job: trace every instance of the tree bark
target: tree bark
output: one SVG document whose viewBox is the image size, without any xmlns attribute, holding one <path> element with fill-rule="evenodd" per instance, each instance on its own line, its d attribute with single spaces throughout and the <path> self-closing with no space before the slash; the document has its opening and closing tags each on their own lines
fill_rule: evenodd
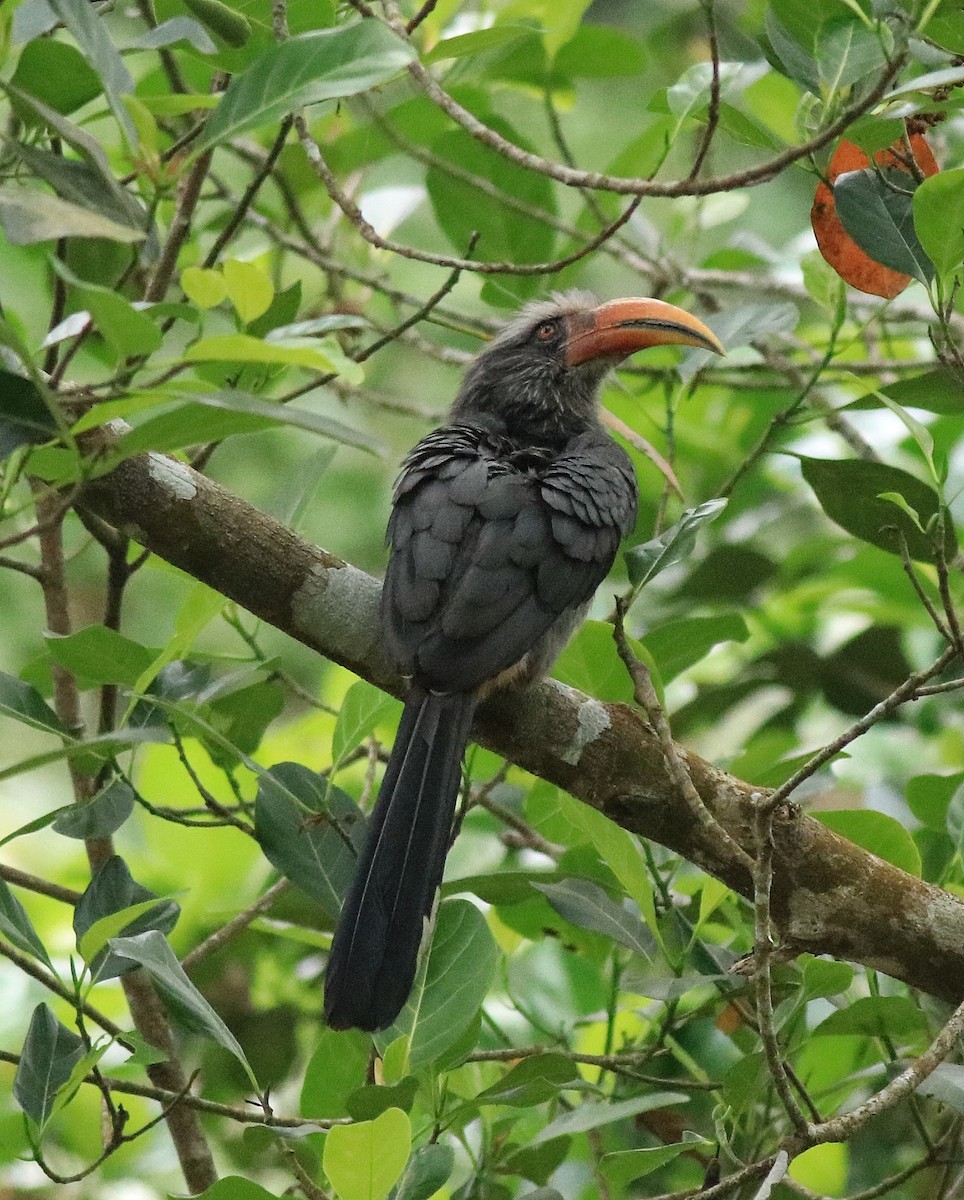
<svg viewBox="0 0 964 1200">
<path fill-rule="evenodd" d="M 167 560 L 309 647 L 396 696 L 406 689 L 379 642 L 378 581 L 302 539 L 209 479 L 171 459 L 153 453 L 132 459 L 85 487 L 79 503 Z M 828 954 L 872 967 L 956 1005 L 964 996 L 964 901 L 902 871 L 835 834 L 790 804 L 775 813 L 772 914 L 788 953 Z M 524 692 L 501 694 L 482 705 L 474 729 L 475 740 L 598 809 L 624 828 L 669 847 L 749 898 L 753 884 L 743 863 L 693 815 L 672 784 L 657 739 L 637 712 L 624 705 L 602 703 L 551 680 Z M 697 791 L 717 822 L 752 856 L 754 849 L 752 787 L 679 746 Z"/>
</svg>

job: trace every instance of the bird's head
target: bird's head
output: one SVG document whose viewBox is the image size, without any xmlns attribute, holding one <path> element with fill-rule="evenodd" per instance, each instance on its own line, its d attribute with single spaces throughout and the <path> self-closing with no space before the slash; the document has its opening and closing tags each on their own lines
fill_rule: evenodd
<svg viewBox="0 0 964 1200">
<path fill-rule="evenodd" d="M 720 342 L 702 322 L 679 308 L 659 300 L 643 298 L 623 298 L 600 304 L 590 292 L 570 291 L 528 304 L 492 341 L 469 368 L 451 412 L 454 420 L 496 418 L 510 433 L 523 432 L 554 439 L 569 437 L 595 418 L 597 390 L 605 373 L 626 357 L 648 347 L 666 344 L 686 344 L 724 353 Z"/>
</svg>

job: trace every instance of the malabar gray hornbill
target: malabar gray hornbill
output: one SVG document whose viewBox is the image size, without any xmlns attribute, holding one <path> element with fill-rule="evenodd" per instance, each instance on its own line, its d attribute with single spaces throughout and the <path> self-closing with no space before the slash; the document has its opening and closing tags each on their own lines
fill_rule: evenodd
<svg viewBox="0 0 964 1200">
<path fill-rule="evenodd" d="M 594 591 L 610 570 L 621 540 L 634 526 L 638 491 L 630 458 L 602 429 L 596 397 L 605 372 L 627 356 L 646 347 L 678 342 L 723 352 L 714 334 L 689 313 L 656 299 L 628 298 L 601 304 L 585 292 L 570 292 L 527 305 L 470 365 L 445 425 L 424 437 L 405 458 L 386 535 L 391 548 L 381 607 L 384 635 L 394 660 L 411 683 L 394 745 L 329 955 L 324 1007 L 329 1027 L 375 1030 L 391 1025 L 408 997 L 444 868 L 460 781 L 462 758 L 478 702 L 499 688 L 529 684 L 546 672 L 588 609 Z"/>
</svg>

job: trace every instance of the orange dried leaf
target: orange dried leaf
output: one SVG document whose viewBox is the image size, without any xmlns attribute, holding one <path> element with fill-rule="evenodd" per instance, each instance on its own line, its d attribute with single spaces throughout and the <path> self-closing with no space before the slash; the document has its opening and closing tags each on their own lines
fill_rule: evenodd
<svg viewBox="0 0 964 1200">
<path fill-rule="evenodd" d="M 859 290 L 890 299 L 899 294 L 911 282 L 911 277 L 878 263 L 856 244 L 844 228 L 837 214 L 832 187 L 822 180 L 818 184 L 811 213 L 811 222 L 820 251 L 824 258 L 844 281 Z M 827 175 L 830 185 L 842 174 L 870 166 L 869 156 L 853 143 L 842 139 L 829 164 Z M 921 134 L 912 134 L 909 139 L 914 158 L 922 174 L 926 177 L 936 174 L 939 168 L 928 144 Z M 896 168 L 909 173 L 904 142 L 898 140 L 890 147 L 876 152 L 874 159 L 882 168 Z"/>
</svg>

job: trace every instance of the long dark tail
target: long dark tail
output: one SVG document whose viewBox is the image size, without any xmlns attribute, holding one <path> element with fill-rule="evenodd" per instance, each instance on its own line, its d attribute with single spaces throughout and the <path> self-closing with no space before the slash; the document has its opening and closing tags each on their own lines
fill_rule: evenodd
<svg viewBox="0 0 964 1200">
<path fill-rule="evenodd" d="M 370 821 L 367 837 L 336 929 L 326 971 L 324 1016 L 332 1029 L 356 1028 L 371 1031 L 389 1027 L 405 1004 L 413 982 L 426 921 L 441 882 L 460 781 L 460 766 L 477 701 L 473 694 L 435 695 L 415 686 L 408 697 L 384 778 Z"/>
</svg>

